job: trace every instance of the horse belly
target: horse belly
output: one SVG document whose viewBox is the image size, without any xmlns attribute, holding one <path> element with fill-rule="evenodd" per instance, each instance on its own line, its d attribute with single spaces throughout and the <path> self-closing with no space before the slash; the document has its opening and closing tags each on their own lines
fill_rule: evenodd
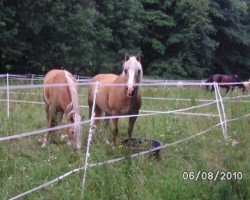
<svg viewBox="0 0 250 200">
<path fill-rule="evenodd" d="M 99 109 L 108 114 L 111 115 L 111 113 L 108 103 L 108 95 L 106 90 L 103 90 L 102 86 L 101 88 L 100 86 L 99 92 L 97 94 L 96 101 L 96 105 Z"/>
</svg>

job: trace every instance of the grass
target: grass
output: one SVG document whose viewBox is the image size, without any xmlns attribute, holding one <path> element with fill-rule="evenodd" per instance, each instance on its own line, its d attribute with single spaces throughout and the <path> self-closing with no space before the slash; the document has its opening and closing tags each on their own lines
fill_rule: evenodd
<svg viewBox="0 0 250 200">
<path fill-rule="evenodd" d="M 140 156 L 131 160 L 129 151 L 125 151 L 121 146 L 113 150 L 102 142 L 101 133 L 96 133 L 92 141 L 90 163 L 94 163 L 125 156 L 126 160 L 118 163 L 89 168 L 84 195 L 84 199 L 139 199 L 147 200 L 185 199 L 250 199 L 250 181 L 249 177 L 250 167 L 250 137 L 249 132 L 250 128 L 249 117 L 228 123 L 228 131 L 229 139 L 224 140 L 220 125 L 206 134 L 184 143 L 178 144 L 161 150 L 161 154 L 158 160 L 148 156 Z M 65 142 L 60 142 L 59 138 L 55 132 L 48 148 L 42 149 L 39 140 L 43 135 L 32 136 L 0 142 L 0 199 L 8 199 L 76 168 L 84 166 L 85 147 L 79 155 Z M 169 114 L 156 115 L 138 118 L 134 128 L 134 136 L 153 138 L 161 141 L 166 144 L 188 137 L 219 123 L 219 117 L 211 117 Z M 46 128 L 44 106 L 39 104 L 15 103 L 10 103 L 10 118 L 6 118 L 6 102 L 0 102 L 0 137 Z M 184 108 L 202 104 L 196 99 L 214 99 L 214 93 L 205 93 L 203 89 L 198 87 L 143 87 L 142 92 L 143 96 L 154 97 L 179 98 L 188 98 L 192 101 L 183 101 L 143 100 L 142 110 L 171 110 Z M 25 199 L 80 199 L 82 190 L 82 183 L 83 171 L 73 174 L 58 182 L 26 196 Z M 243 180 L 201 180 L 183 180 L 184 171 L 193 172 L 215 172 L 219 171 L 232 172 L 243 172 Z M 224 101 L 227 120 L 249 114 L 250 104 L 237 101 Z M 31 101 L 42 101 L 42 91 L 38 89 L 30 89 L 28 90 L 13 90 L 10 98 Z M 120 142 L 126 137 L 127 119 L 120 119 L 119 124 L 119 130 L 118 141 Z M 213 105 L 190 111 L 190 112 L 218 114 L 217 107 Z M 86 88 L 81 86 L 81 104 L 86 106 Z M 88 125 L 84 129 L 84 144 L 86 145 Z M 82 115 L 88 116 L 88 110 L 81 108 Z M 231 96 L 242 95 L 239 91 L 226 95 Z M 0 99 L 6 98 L 6 93 L 0 93 Z M 223 90 L 221 95 L 225 96 Z M 26 93 L 37 93 L 32 95 Z"/>
</svg>

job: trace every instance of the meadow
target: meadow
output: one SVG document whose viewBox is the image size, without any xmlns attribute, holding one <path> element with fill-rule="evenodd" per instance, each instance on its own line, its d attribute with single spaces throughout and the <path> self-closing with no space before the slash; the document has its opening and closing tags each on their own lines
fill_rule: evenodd
<svg viewBox="0 0 250 200">
<path fill-rule="evenodd" d="M 227 119 L 243 117 L 237 120 L 228 122 L 228 139 L 223 138 L 221 126 L 217 126 L 205 134 L 183 143 L 178 144 L 162 149 L 158 159 L 148 155 L 130 158 L 131 152 L 120 144 L 115 150 L 104 144 L 102 140 L 101 131 L 95 133 L 91 147 L 90 164 L 120 157 L 127 157 L 124 161 L 89 168 L 84 193 L 84 199 L 122 199 L 150 200 L 183 199 L 233 199 L 250 199 L 250 153 L 250 118 L 241 116 L 249 114 L 250 108 L 250 97 L 246 98 L 224 101 L 225 110 Z M 67 172 L 84 165 L 87 138 L 89 126 L 83 126 L 83 149 L 80 154 L 75 152 L 66 142 L 59 139 L 58 132 L 65 132 L 65 130 L 57 131 L 52 137 L 49 144 L 46 148 L 42 148 L 39 139 L 43 137 L 43 134 L 5 141 L 0 141 L 0 199 L 8 199 L 33 188 Z M 172 113 L 138 117 L 135 124 L 133 136 L 143 138 L 151 138 L 159 140 L 165 145 L 191 136 L 207 129 L 219 123 L 219 117 L 186 115 Z M 141 87 L 142 97 L 153 97 L 190 99 L 190 101 L 168 100 L 155 100 L 143 99 L 141 110 L 152 110 L 165 111 L 185 108 L 204 104 L 197 99 L 215 99 L 214 93 L 204 91 L 203 87 L 190 87 L 163 86 L 159 87 Z M 44 105 L 40 104 L 10 102 L 10 118 L 6 117 L 6 102 L 0 101 L 0 137 L 22 133 L 46 128 Z M 23 199 L 80 199 L 82 194 L 82 185 L 83 171 L 72 174 L 63 180 L 28 195 Z M 11 91 L 10 99 L 42 102 L 42 89 L 19 89 Z M 221 180 L 221 176 L 215 180 L 204 176 L 194 180 L 192 176 L 186 177 L 187 172 L 192 172 L 196 175 L 200 172 L 206 175 L 209 171 L 215 175 L 217 172 L 242 173 L 242 177 L 227 177 Z M 187 112 L 213 114 L 218 115 L 216 103 L 208 106 L 188 111 Z M 118 144 L 126 137 L 127 119 L 119 119 Z M 81 105 L 87 105 L 87 87 L 80 86 L 80 97 Z M 242 95 L 241 91 L 237 90 L 226 95 L 222 88 L 221 93 L 223 97 L 232 97 Z M 81 107 L 81 114 L 87 118 L 89 109 Z M 6 99 L 6 92 L 2 90 L 0 94 L 0 99 Z M 111 126 L 109 136 L 111 141 Z"/>
</svg>

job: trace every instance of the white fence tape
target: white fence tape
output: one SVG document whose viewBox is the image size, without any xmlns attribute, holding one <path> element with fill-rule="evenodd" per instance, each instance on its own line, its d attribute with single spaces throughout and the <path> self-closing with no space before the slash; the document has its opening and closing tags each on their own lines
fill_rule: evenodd
<svg viewBox="0 0 250 200">
<path fill-rule="evenodd" d="M 213 102 L 211 102 L 204 104 L 196 106 L 185 108 L 174 110 L 168 111 L 164 111 L 151 113 L 134 115 L 125 115 L 104 117 L 96 117 L 93 119 L 99 119 L 97 120 L 105 119 L 124 118 L 126 118 L 138 116 L 146 116 L 162 114 L 167 114 L 176 112 L 180 112 L 194 109 L 199 108 L 210 105 L 215 103 L 215 101 Z M 72 123 L 70 124 L 58 126 L 51 128 L 44 129 L 20 134 L 10 136 L 0 137 L 0 141 L 4 141 L 12 139 L 24 137 L 39 134 L 44 133 L 48 131 L 53 131 L 65 128 L 70 127 L 74 125 L 74 123 Z M 90 122 L 90 120 L 86 120 L 79 123 L 82 124 L 80 125 L 85 124 Z"/>
<path fill-rule="evenodd" d="M 206 133 L 212 129 L 218 126 L 222 125 L 223 132 L 225 139 L 226 124 L 227 122 L 236 120 L 250 115 L 250 114 L 237 118 L 229 120 L 226 120 L 226 118 L 222 101 L 221 94 L 220 96 L 218 85 L 225 85 L 223 84 L 216 84 L 216 91 L 215 93 L 216 97 L 216 101 L 210 100 L 194 100 L 199 101 L 208 102 L 208 103 L 181 109 L 166 111 L 149 111 L 145 110 L 140 112 L 147 112 L 143 114 L 133 115 L 112 116 L 106 117 L 94 117 L 94 114 L 92 115 L 91 120 L 86 120 L 79 123 L 82 125 L 91 122 L 90 130 L 88 142 L 86 155 L 85 160 L 85 166 L 71 171 L 50 181 L 10 199 L 16 199 L 38 190 L 42 188 L 52 184 L 68 176 L 73 173 L 77 172 L 83 169 L 85 171 L 83 179 L 83 192 L 88 167 L 93 167 L 101 165 L 110 163 L 114 163 L 125 159 L 125 157 L 119 158 L 97 163 L 89 164 L 88 163 L 90 152 L 88 151 L 90 148 L 90 143 L 93 132 L 91 128 L 93 128 L 93 121 L 96 119 L 100 120 L 103 119 L 126 118 L 131 117 L 146 116 L 150 116 L 162 114 L 178 113 L 190 115 L 194 115 L 220 117 L 220 123 L 217 124 L 204 131 L 198 133 L 189 137 L 183 139 L 169 144 L 166 144 L 161 147 L 131 155 L 131 158 L 150 153 L 150 152 L 184 142 L 188 141 L 196 137 Z M 163 82 L 155 81 L 157 82 L 144 83 L 136 84 L 134 85 L 143 86 L 197 86 L 214 85 L 214 83 L 195 82 L 193 81 L 186 82 L 178 81 L 174 82 L 164 80 Z M 69 127 L 74 125 L 74 123 L 70 124 L 29 132 L 10 136 L 0 137 L 0 141 L 4 141 L 12 139 L 17 138 L 44 133 L 48 131 L 58 130 L 60 129 Z M 0 90 L 7 90 L 8 95 L 8 91 L 14 89 L 30 89 L 35 88 L 54 87 L 69 86 L 72 84 L 50 84 L 46 86 L 42 84 L 34 85 L 15 85 L 9 86 L 7 83 L 7 86 L 0 86 Z M 219 115 L 198 113 L 191 113 L 183 112 L 190 110 L 199 108 L 210 105 L 214 104 L 217 103 Z M 127 84 L 100 84 L 100 86 L 123 86 Z M 7 97 L 7 102 L 20 102 L 27 103 L 30 101 L 11 100 Z M 79 85 L 85 85 L 96 84 L 93 82 L 88 82 L 89 81 L 83 82 L 76 84 Z M 226 84 L 235 85 L 240 83 L 228 83 Z M 194 101 L 191 99 L 181 99 L 187 101 Z M 36 77 L 32 76 L 32 84 Z M 38 104 L 42 104 L 44 102 L 34 102 Z M 144 97 L 144 99 L 150 99 L 150 97 Z M 16 76 L 17 80 L 21 77 Z M 174 99 L 168 98 L 170 100 Z M 156 98 L 159 100 L 160 98 Z M 7 77 L 8 80 L 8 74 Z"/>
<path fill-rule="evenodd" d="M 33 135 L 35 135 L 48 132 L 49 131 L 55 131 L 57 130 L 66 128 L 71 127 L 75 125 L 74 123 L 70 123 L 70 124 L 63 125 L 50 128 L 49 128 L 38 130 L 33 131 L 19 134 L 8 136 L 0 137 L 0 141 L 5 141 L 9 140 L 14 139 L 25 137 Z M 81 125 L 86 124 L 90 122 L 90 120 L 84 120 L 86 121 L 81 121 L 79 124 Z"/>
<path fill-rule="evenodd" d="M 177 111 L 175 112 L 171 112 L 174 114 L 188 115 L 193 116 L 199 116 L 214 117 L 219 117 L 219 115 L 213 114 L 199 113 L 187 112 L 183 112 Z M 141 113 L 154 113 L 163 112 L 165 111 L 160 111 L 144 110 L 140 110 Z"/>
<path fill-rule="evenodd" d="M 219 123 L 209 128 L 194 135 L 188 137 L 181 140 L 166 144 L 161 147 L 154 148 L 148 151 L 145 151 L 131 155 L 130 157 L 133 158 L 150 153 L 154 151 L 168 147 L 170 147 L 180 143 L 187 142 L 192 139 L 207 133 L 211 130 L 221 125 L 221 123 Z M 16 196 L 11 198 L 10 200 L 14 200 L 25 196 L 29 194 L 39 190 L 50 185 L 55 183 L 67 177 L 72 174 L 80 171 L 84 169 L 84 167 L 80 167 L 64 174 L 51 180 L 32 189 L 20 194 Z M 122 158 L 118 158 L 105 161 L 96 163 L 89 164 L 89 167 L 93 167 L 100 166 L 106 164 L 112 164 L 127 159 L 124 157 L 120 157 Z M 240 117 L 228 120 L 227 122 L 230 122 L 234 121 L 250 116 L 250 114 L 247 114 L 247 115 Z"/>
</svg>

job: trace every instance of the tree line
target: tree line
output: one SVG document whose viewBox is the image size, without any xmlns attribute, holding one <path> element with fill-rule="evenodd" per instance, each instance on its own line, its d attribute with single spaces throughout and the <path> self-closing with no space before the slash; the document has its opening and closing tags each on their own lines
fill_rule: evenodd
<svg viewBox="0 0 250 200">
<path fill-rule="evenodd" d="M 67 69 L 72 72 L 91 76 L 100 73 L 117 73 L 121 72 L 122 61 L 126 53 L 135 54 L 141 54 L 144 73 L 152 77 L 157 77 L 175 79 L 199 79 L 214 73 L 237 74 L 242 78 L 250 78 L 250 1 L 242 0 L 94 0 L 45 0 L 41 1 L 35 0 L 0 0 L 0 73 L 46 73 L 49 69 L 60 68 Z"/>
</svg>

